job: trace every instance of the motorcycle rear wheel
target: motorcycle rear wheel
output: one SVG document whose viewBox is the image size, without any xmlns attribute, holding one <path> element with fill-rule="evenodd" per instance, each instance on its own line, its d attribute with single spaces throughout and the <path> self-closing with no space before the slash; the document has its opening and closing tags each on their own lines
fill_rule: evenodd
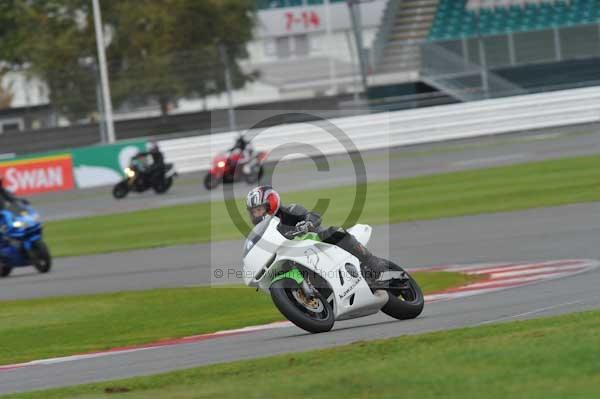
<svg viewBox="0 0 600 399">
<path fill-rule="evenodd" d="M 254 184 L 260 181 L 262 178 L 264 174 L 264 168 L 261 164 L 256 172 L 253 172 L 247 175 L 245 175 L 245 179 L 248 184 Z"/>
<path fill-rule="evenodd" d="M 271 297 L 275 305 L 282 314 L 290 321 L 300 328 L 312 333 L 320 333 L 330 331 L 333 326 L 335 321 L 332 307 L 318 291 L 316 297 L 312 301 L 312 308 L 308 301 L 301 303 L 298 299 L 304 297 L 301 289 L 297 282 L 286 278 L 281 280 L 274 282 L 270 288 Z"/>
<path fill-rule="evenodd" d="M 422 313 L 424 306 L 424 297 L 421 289 L 418 284 L 406 270 L 405 272 L 409 278 L 407 281 L 391 287 L 387 289 L 389 296 L 388 302 L 386 304 L 381 310 L 386 314 L 394 318 L 401 320 L 414 319 Z"/>
<path fill-rule="evenodd" d="M 173 183 L 173 179 L 174 178 L 170 177 L 169 178 L 163 179 L 157 183 L 153 186 L 154 191 L 158 194 L 162 194 L 167 192 L 169 190 Z"/>
</svg>

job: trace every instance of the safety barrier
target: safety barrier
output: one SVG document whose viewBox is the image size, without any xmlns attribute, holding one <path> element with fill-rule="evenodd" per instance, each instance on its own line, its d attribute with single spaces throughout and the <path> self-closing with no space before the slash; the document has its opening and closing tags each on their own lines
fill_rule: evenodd
<svg viewBox="0 0 600 399">
<path fill-rule="evenodd" d="M 123 178 L 123 170 L 129 163 L 132 156 L 146 149 L 146 140 L 133 140 L 129 141 L 122 141 L 114 144 L 85 147 L 62 151 L 34 154 L 0 161 L 0 175 L 3 179 L 3 186 L 18 195 L 29 195 L 55 191 L 65 191 L 75 189 L 114 184 Z"/>
<path fill-rule="evenodd" d="M 287 154 L 285 159 L 321 153 L 326 155 L 345 152 L 351 149 L 365 150 L 482 136 L 600 121 L 600 87 L 593 87 L 464 103 L 431 107 L 420 109 L 331 119 L 329 122 L 342 131 L 349 140 L 342 140 L 333 133 L 326 122 L 300 123 L 270 127 L 257 134 L 253 142 L 257 149 L 272 151 L 283 145 L 295 143 L 311 146 L 309 152 L 303 146 L 303 154 Z M 173 162 L 179 172 L 190 172 L 208 169 L 211 159 L 216 153 L 226 150 L 234 142 L 237 132 L 160 141 L 159 145 L 165 153 L 168 162 Z M 275 151 L 269 159 L 276 160 L 286 153 Z M 248 135 L 253 137 L 256 132 L 248 131 Z"/>
</svg>

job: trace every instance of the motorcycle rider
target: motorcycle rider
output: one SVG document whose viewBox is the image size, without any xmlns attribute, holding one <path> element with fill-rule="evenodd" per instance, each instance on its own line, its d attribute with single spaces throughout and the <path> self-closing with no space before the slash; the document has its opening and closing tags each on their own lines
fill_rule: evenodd
<svg viewBox="0 0 600 399">
<path fill-rule="evenodd" d="M 145 172 L 148 176 L 152 177 L 156 174 L 158 176 L 162 176 L 165 170 L 164 155 L 160 150 L 156 141 L 150 141 L 148 151 L 139 153 L 135 156 L 152 156 L 152 164 Z"/>
<path fill-rule="evenodd" d="M 4 209 L 7 203 L 11 204 L 16 203 L 20 203 L 24 204 L 29 205 L 29 201 L 28 200 L 16 197 L 14 194 L 5 188 L 4 189 L 3 179 L 4 178 L 0 177 L 0 209 Z"/>
<path fill-rule="evenodd" d="M 390 263 L 385 260 L 374 255 L 351 234 L 343 228 L 332 226 L 328 228 L 321 227 L 321 217 L 318 213 L 310 211 L 298 204 L 292 204 L 284 207 L 281 203 L 279 194 L 270 186 L 258 186 L 250 191 L 247 196 L 246 205 L 252 222 L 255 226 L 268 215 L 277 216 L 280 220 L 279 231 L 288 238 L 290 233 L 299 232 L 316 232 L 323 242 L 336 245 L 345 250 L 359 259 L 363 275 L 371 287 L 386 287 L 393 280 L 402 280 L 406 278 L 403 271 L 390 270 Z"/>
<path fill-rule="evenodd" d="M 239 163 L 242 164 L 248 161 L 251 157 L 253 151 L 253 147 L 249 140 L 246 140 L 243 135 L 239 135 L 235 142 L 233 147 L 229 150 L 232 152 L 236 150 L 240 150 L 241 155 Z"/>
</svg>

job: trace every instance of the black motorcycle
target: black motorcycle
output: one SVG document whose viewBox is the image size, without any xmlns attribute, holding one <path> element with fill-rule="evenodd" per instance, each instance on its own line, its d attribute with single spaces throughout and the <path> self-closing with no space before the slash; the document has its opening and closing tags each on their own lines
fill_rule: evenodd
<svg viewBox="0 0 600 399">
<path fill-rule="evenodd" d="M 129 167 L 125 168 L 124 172 L 126 177 L 121 181 L 115 185 L 112 192 L 115 199 L 122 199 L 131 191 L 140 193 L 152 188 L 158 194 L 166 193 L 170 189 L 177 174 L 172 164 L 165 164 L 161 174 L 161 169 L 154 169 L 148 166 L 144 156 L 138 156 L 133 158 Z"/>
</svg>

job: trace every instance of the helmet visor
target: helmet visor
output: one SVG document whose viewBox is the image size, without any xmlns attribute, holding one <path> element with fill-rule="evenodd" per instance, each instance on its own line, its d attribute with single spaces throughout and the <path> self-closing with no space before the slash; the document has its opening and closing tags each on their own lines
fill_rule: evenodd
<svg viewBox="0 0 600 399">
<path fill-rule="evenodd" d="M 248 210 L 251 220 L 254 225 L 260 223 L 267 214 L 267 209 L 266 205 L 259 205 L 259 206 L 248 208 Z"/>
</svg>

